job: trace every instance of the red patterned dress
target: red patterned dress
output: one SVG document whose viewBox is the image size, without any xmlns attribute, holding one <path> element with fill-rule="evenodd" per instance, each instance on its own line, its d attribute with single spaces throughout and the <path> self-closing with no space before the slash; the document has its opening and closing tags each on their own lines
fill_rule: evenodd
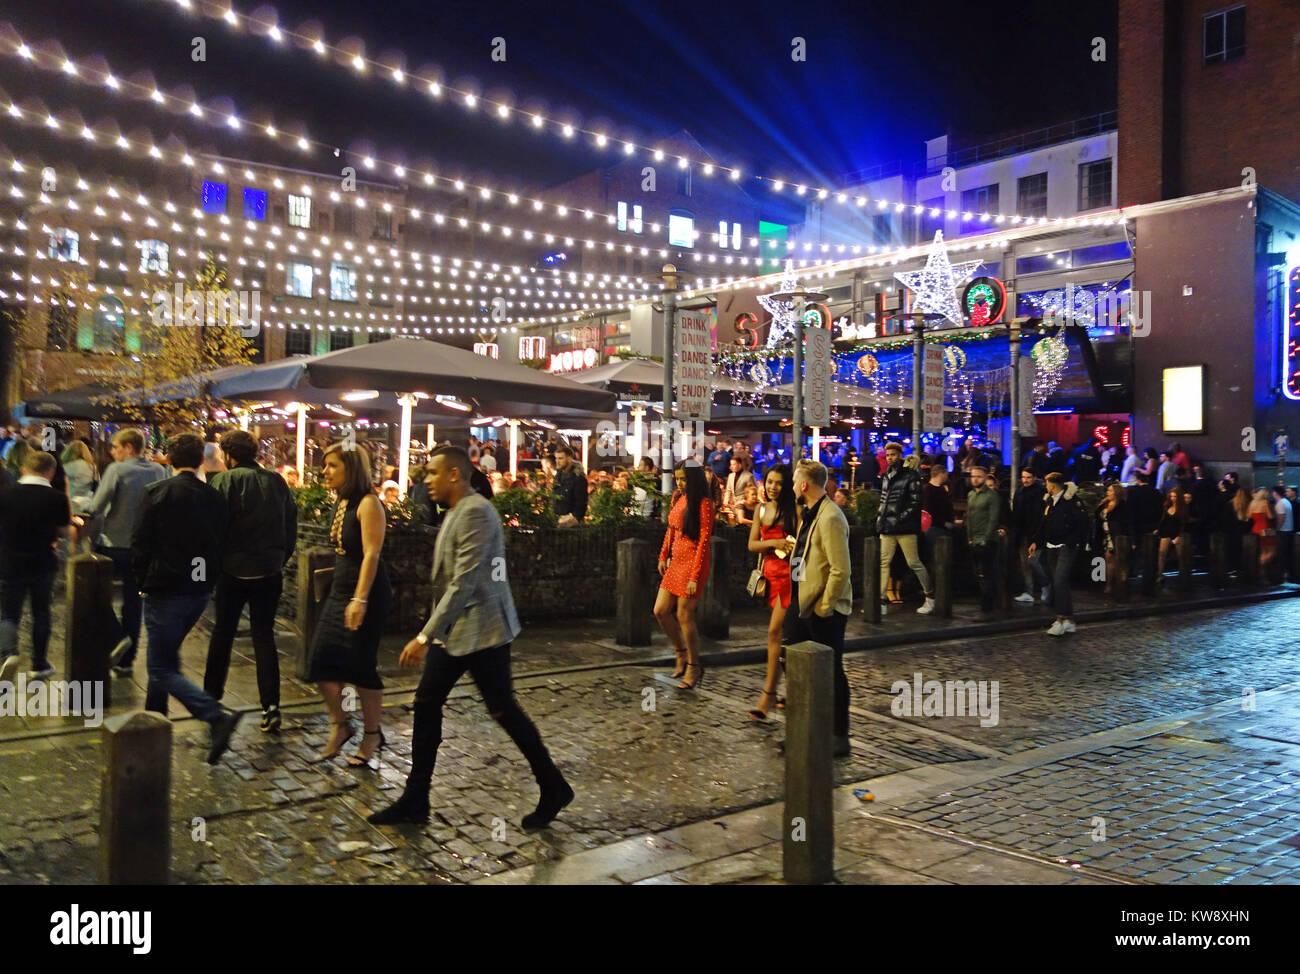
<svg viewBox="0 0 1300 974">
<path fill-rule="evenodd" d="M 667 530 L 658 560 L 668 560 L 669 564 L 659 586 L 679 598 L 701 598 L 710 565 L 710 544 L 716 507 L 708 497 L 701 501 L 699 540 L 694 542 L 683 533 L 686 499 L 683 494 L 670 511 Z M 687 594 L 686 587 L 691 580 L 698 586 L 693 596 Z"/>
</svg>

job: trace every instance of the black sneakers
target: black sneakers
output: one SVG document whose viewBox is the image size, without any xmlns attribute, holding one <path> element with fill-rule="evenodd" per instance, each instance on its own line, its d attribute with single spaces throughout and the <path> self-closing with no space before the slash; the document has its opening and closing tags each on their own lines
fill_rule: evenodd
<svg viewBox="0 0 1300 974">
<path fill-rule="evenodd" d="M 226 711 L 211 723 L 211 741 L 207 759 L 208 764 L 216 764 L 229 745 L 230 739 L 237 725 L 243 716 L 241 712 L 235 711 Z"/>
<path fill-rule="evenodd" d="M 573 801 L 575 794 L 565 779 L 557 773 L 557 780 L 543 787 L 536 810 L 522 818 L 521 825 L 524 832 L 531 832 L 544 828 L 558 815 L 561 810 Z"/>
<path fill-rule="evenodd" d="M 376 825 L 419 824 L 428 824 L 430 813 L 427 801 L 422 805 L 418 805 L 414 800 L 408 799 L 405 792 L 397 801 L 385 808 L 370 815 L 366 821 Z"/>
<path fill-rule="evenodd" d="M 264 733 L 269 733 L 281 730 L 281 715 L 278 706 L 271 706 L 264 710 L 259 730 Z"/>
</svg>

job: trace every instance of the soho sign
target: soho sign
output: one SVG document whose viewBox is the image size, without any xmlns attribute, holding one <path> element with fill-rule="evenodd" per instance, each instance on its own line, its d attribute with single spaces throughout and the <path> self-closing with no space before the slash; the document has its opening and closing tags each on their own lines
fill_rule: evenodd
<svg viewBox="0 0 1300 974">
<path fill-rule="evenodd" d="M 598 362 L 599 357 L 596 348 L 588 348 L 551 354 L 548 372 L 569 372 L 594 367 Z"/>
</svg>

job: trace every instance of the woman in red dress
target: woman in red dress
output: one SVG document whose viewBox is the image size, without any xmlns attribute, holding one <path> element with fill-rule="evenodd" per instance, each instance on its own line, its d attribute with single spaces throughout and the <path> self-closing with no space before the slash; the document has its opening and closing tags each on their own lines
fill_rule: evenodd
<svg viewBox="0 0 1300 974">
<path fill-rule="evenodd" d="M 754 720 L 765 720 L 769 710 L 775 701 L 780 678 L 780 666 L 783 623 L 792 595 L 789 556 L 794 543 L 786 539 L 797 537 L 798 530 L 797 511 L 790 466 L 778 465 L 769 469 L 763 481 L 764 502 L 758 508 L 751 527 L 747 549 L 762 554 L 762 574 L 767 582 L 767 597 L 771 612 L 767 636 L 768 655 L 765 682 L 758 706 L 748 712 Z"/>
<path fill-rule="evenodd" d="M 653 611 L 673 646 L 678 661 L 673 677 L 690 676 L 694 670 L 694 679 L 684 679 L 677 686 L 682 689 L 694 689 L 703 677 L 695 613 L 708 574 L 710 562 L 710 543 L 716 508 L 709 496 L 709 490 L 702 465 L 697 460 L 689 459 L 680 463 L 673 473 L 678 487 L 668 521 L 668 526 L 657 564 L 662 579 Z"/>
</svg>

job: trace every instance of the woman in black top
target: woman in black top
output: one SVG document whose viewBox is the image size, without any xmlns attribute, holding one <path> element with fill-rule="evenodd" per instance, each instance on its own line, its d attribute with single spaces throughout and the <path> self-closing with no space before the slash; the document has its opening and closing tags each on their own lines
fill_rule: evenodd
<svg viewBox="0 0 1300 974">
<path fill-rule="evenodd" d="M 1186 501 L 1181 487 L 1175 486 L 1166 490 L 1160 518 L 1155 532 L 1159 539 L 1158 564 L 1156 582 L 1162 584 L 1168 553 L 1171 548 L 1176 549 L 1177 539 L 1186 528 L 1188 518 Z M 1178 553 L 1180 573 L 1182 568 L 1182 554 Z"/>
<path fill-rule="evenodd" d="M 369 766 L 384 741 L 380 726 L 383 685 L 377 670 L 378 645 L 391 604 L 391 588 L 381 556 L 386 520 L 384 508 L 372 490 L 369 456 L 363 446 L 338 443 L 324 451 L 321 479 L 338 495 L 331 523 L 331 539 L 336 555 L 329 595 L 323 604 L 313 642 L 308 679 L 317 683 L 334 726 L 327 747 L 319 756 L 322 761 L 334 757 L 355 732 L 341 704 L 344 684 L 356 686 L 362 707 L 365 728 L 363 742 L 348 763 L 355 767 Z"/>
<path fill-rule="evenodd" d="M 1127 503 L 1125 499 L 1123 487 L 1117 483 L 1107 485 L 1106 493 L 1097 511 L 1097 519 L 1106 565 L 1106 574 L 1103 594 L 1110 596 L 1114 589 L 1118 566 L 1127 565 L 1131 550 L 1131 541 L 1122 552 L 1115 543 L 1118 537 L 1131 537 L 1131 527 Z"/>
</svg>

